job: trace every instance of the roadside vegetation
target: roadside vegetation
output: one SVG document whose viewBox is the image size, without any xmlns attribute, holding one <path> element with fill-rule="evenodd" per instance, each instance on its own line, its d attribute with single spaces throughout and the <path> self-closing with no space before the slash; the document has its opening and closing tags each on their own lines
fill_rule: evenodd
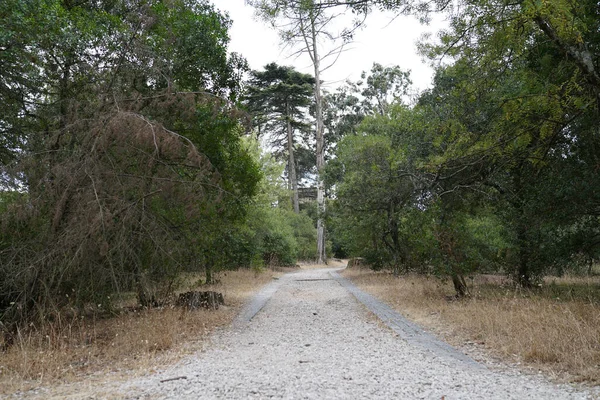
<svg viewBox="0 0 600 400">
<path fill-rule="evenodd" d="M 285 46 L 310 58 L 314 76 L 272 63 L 252 72 L 242 54 L 228 52 L 230 19 L 207 0 L 120 0 L 85 2 L 64 0 L 0 1 L 0 361 L 2 376 L 42 379 L 94 364 L 95 354 L 116 354 L 108 350 L 131 345 L 133 353 L 153 354 L 178 345 L 194 326 L 216 326 L 230 318 L 229 314 L 183 314 L 169 307 L 191 275 L 196 288 L 212 288 L 226 273 L 241 277 L 263 269 L 295 266 L 298 260 L 361 257 L 376 271 L 393 271 L 368 275 L 392 285 L 409 283 L 418 289 L 414 299 L 398 298 L 395 303 L 439 304 L 443 321 L 478 321 L 482 328 L 468 335 L 525 360 L 560 364 L 584 379 L 598 379 L 591 371 L 598 366 L 597 300 L 589 286 L 566 282 L 548 283 L 551 276 L 593 277 L 600 254 L 600 20 L 597 1 L 399 0 L 320 1 L 251 0 L 258 16 L 278 30 Z M 376 63 L 357 80 L 325 91 L 322 76 L 375 8 L 395 14 L 411 14 L 426 22 L 434 13 L 445 13 L 449 28 L 419 44 L 419 52 L 436 68 L 431 88 L 417 94 L 411 88 L 410 70 Z M 329 30 L 335 17 L 344 13 L 358 17 L 338 33 Z M 503 277 L 501 285 L 473 284 L 484 274 Z M 502 342 L 502 336 L 514 336 L 521 331 L 519 346 Z M 148 324 L 159 327 L 156 339 L 145 335 Z M 140 341 L 130 343 L 124 332 L 137 332 Z M 567 353 L 582 354 L 579 360 L 564 361 Z M 553 346 L 536 338 L 541 334 L 556 342 Z M 577 351 L 564 343 L 580 343 Z"/>
<path fill-rule="evenodd" d="M 600 277 L 548 277 L 535 289 L 517 288 L 503 276 L 493 275 L 477 275 L 467 281 L 472 294 L 470 298 L 456 299 L 451 282 L 413 274 L 394 278 L 390 271 L 374 271 L 367 269 L 354 268 L 344 271 L 344 275 L 354 281 L 359 287 L 384 301 L 408 318 L 431 330 L 448 342 L 464 350 L 476 358 L 482 357 L 493 362 L 495 358 L 509 364 L 517 364 L 522 368 L 534 373 L 541 371 L 558 380 L 575 382 L 584 381 L 595 385 L 600 381 Z"/>
<path fill-rule="evenodd" d="M 369 2 L 384 9 L 428 15 L 442 9 L 450 24 L 435 40 L 421 42 L 421 53 L 437 65 L 432 87 L 410 99 L 397 89 L 410 87 L 410 74 L 377 65 L 358 82 L 351 82 L 331 96 L 331 130 L 340 133 L 334 157 L 328 164 L 325 178 L 336 197 L 330 202 L 328 224 L 337 256 L 358 257 L 375 272 L 360 272 L 354 279 L 405 313 L 441 331 L 450 342 L 478 342 L 499 356 L 597 383 L 600 345 L 597 265 L 600 254 L 600 137 L 598 129 L 600 103 L 598 10 L 596 2 L 506 2 L 464 0 L 451 6 L 446 2 Z"/>
<path fill-rule="evenodd" d="M 57 0 L 30 1 L 10 0 L 0 2 L 0 291 L 0 386 L 2 391 L 81 377 L 93 372 L 151 367 L 168 358 L 178 358 L 182 351 L 232 319 L 242 300 L 270 279 L 272 269 L 296 265 L 297 260 L 316 258 L 316 222 L 305 207 L 294 209 L 284 172 L 286 164 L 262 149 L 244 104 L 243 78 L 249 69 L 243 56 L 228 52 L 230 18 L 205 0 L 76 2 Z M 227 308 L 216 311 L 185 311 L 185 307 L 174 307 L 178 294 L 189 289 L 224 293 Z"/>
<path fill-rule="evenodd" d="M 16 343 L 0 356 L 0 396 L 44 386 L 51 386 L 85 381 L 92 384 L 98 376 L 119 380 L 134 375 L 147 373 L 163 368 L 185 356 L 210 346 L 208 336 L 218 328 L 228 326 L 250 296 L 280 273 L 271 270 L 255 271 L 245 269 L 220 273 L 215 279 L 219 282 L 209 286 L 200 284 L 203 276 L 196 274 L 187 274 L 178 287 L 178 291 L 197 290 L 211 290 L 223 293 L 226 303 L 217 310 L 202 309 L 188 310 L 171 304 L 158 308 L 142 308 L 138 306 L 133 292 L 121 294 L 114 312 L 62 315 L 61 319 L 19 333 Z"/>
</svg>

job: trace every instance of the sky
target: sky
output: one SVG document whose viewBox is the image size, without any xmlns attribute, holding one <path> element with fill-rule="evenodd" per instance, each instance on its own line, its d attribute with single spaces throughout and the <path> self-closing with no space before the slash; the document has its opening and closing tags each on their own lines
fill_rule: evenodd
<svg viewBox="0 0 600 400">
<path fill-rule="evenodd" d="M 326 89 L 333 89 L 348 79 L 355 81 L 359 80 L 361 72 L 370 70 L 374 62 L 387 66 L 399 65 L 403 70 L 411 70 L 411 78 L 413 82 L 413 90 L 419 91 L 430 87 L 433 71 L 429 64 L 417 53 L 416 42 L 425 32 L 434 35 L 439 29 L 445 26 L 444 20 L 436 19 L 428 26 L 423 26 L 413 17 L 401 16 L 397 17 L 391 13 L 375 12 L 367 18 L 365 27 L 356 34 L 353 42 L 332 67 L 322 74 Z M 282 48 L 277 33 L 269 25 L 255 19 L 253 8 L 245 4 L 243 0 L 212 0 L 218 10 L 227 12 L 233 21 L 233 25 L 230 31 L 231 41 L 229 50 L 242 54 L 248 61 L 252 69 L 261 70 L 267 63 L 274 62 L 283 65 L 292 65 L 302 72 L 314 74 L 309 59 L 305 56 L 298 58 L 290 57 L 290 50 Z"/>
</svg>

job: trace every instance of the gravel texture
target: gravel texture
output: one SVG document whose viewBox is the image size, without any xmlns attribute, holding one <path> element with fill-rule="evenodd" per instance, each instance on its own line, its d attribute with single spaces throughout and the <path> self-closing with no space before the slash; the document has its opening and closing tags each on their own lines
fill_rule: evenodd
<svg viewBox="0 0 600 400">
<path fill-rule="evenodd" d="M 264 288 L 245 309 L 231 328 L 217 333 L 209 349 L 159 373 L 138 378 L 116 388 L 118 397 L 144 399 L 165 398 L 182 399 L 215 398 L 248 399 L 268 398 L 285 399 L 504 399 L 595 399 L 594 393 L 566 385 L 553 384 L 538 376 L 525 375 L 515 371 L 493 371 L 431 336 L 329 269 L 300 271 L 285 276 Z M 379 316 L 391 329 L 380 323 L 367 309 Z"/>
</svg>

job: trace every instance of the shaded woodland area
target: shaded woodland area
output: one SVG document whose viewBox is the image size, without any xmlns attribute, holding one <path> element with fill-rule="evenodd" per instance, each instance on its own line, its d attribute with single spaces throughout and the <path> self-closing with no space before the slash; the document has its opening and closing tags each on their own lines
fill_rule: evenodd
<svg viewBox="0 0 600 400">
<path fill-rule="evenodd" d="M 280 179 L 283 167 L 260 150 L 250 131 L 249 114 L 239 105 L 247 63 L 241 55 L 227 53 L 231 21 L 206 1 L 10 1 L 0 4 L 0 102 L 1 180 L 0 205 L 0 326 L 8 345 L 19 328 L 44 324 L 79 315 L 109 312 L 118 305 L 119 294 L 135 292 L 139 305 L 150 307 L 163 304 L 176 289 L 181 272 L 204 272 L 204 283 L 211 283 L 217 270 L 295 264 L 297 257 L 310 258 L 315 236 L 310 217 L 294 213 L 288 206 L 274 207 L 281 197 L 288 198 L 286 186 Z"/>
<path fill-rule="evenodd" d="M 452 279 L 457 296 L 469 296 L 467 277 L 481 272 L 507 275 L 519 287 L 534 288 L 547 274 L 593 274 L 600 251 L 600 17 L 597 2 L 473 0 L 424 2 L 408 0 L 252 1 L 260 17 L 272 23 L 288 43 L 311 55 L 315 74 L 302 74 L 291 67 L 269 64 L 259 71 L 250 71 L 242 55 L 228 53 L 230 19 L 205 0 L 139 1 L 4 0 L 0 6 L 0 328 L 7 339 L 21 327 L 50 323 L 67 314 L 111 312 L 119 293 L 135 293 L 139 306 L 150 307 L 164 303 L 174 292 L 183 272 L 203 272 L 205 284 L 214 280 L 214 273 L 228 269 L 295 265 L 297 260 L 325 260 L 327 256 L 362 257 L 375 269 L 390 268 L 397 274 L 412 272 Z M 374 8 L 428 18 L 435 12 L 446 13 L 451 26 L 438 37 L 420 44 L 420 52 L 437 66 L 432 88 L 416 95 L 411 92 L 410 70 L 376 64 L 357 82 L 348 82 L 333 91 L 322 90 L 320 77 L 326 58 L 342 50 Z M 326 30 L 338 9 L 361 17 L 336 37 Z M 314 189 L 317 198 L 303 201 L 297 193 Z"/>
<path fill-rule="evenodd" d="M 396 273 L 414 271 L 451 277 L 458 296 L 470 294 L 464 277 L 480 272 L 506 274 L 520 287 L 530 288 L 540 283 L 545 275 L 571 273 L 592 274 L 600 251 L 600 173 L 600 148 L 599 11 L 596 1 L 567 1 L 483 1 L 439 2 L 426 4 L 449 15 L 450 27 L 439 35 L 438 40 L 420 44 L 422 54 L 439 63 L 432 86 L 408 105 L 396 100 L 374 111 L 365 110 L 354 135 L 344 136 L 329 167 L 337 198 L 332 207 L 333 228 L 342 244 L 352 255 L 363 255 L 374 267 L 392 266 Z M 411 2 L 374 2 L 385 8 L 406 12 L 427 13 Z"/>
<path fill-rule="evenodd" d="M 533 288 L 548 274 L 561 275 L 565 273 L 593 274 L 600 248 L 599 211 L 600 201 L 600 148 L 599 11 L 596 1 L 573 2 L 558 0 L 549 2 L 488 0 L 451 2 L 442 0 L 425 2 L 405 0 L 308 1 L 254 0 L 261 16 L 278 30 L 284 42 L 310 54 L 316 70 L 323 67 L 327 52 L 309 41 L 318 36 L 331 47 L 341 49 L 362 26 L 362 18 L 374 9 L 417 16 L 425 23 L 435 12 L 445 15 L 450 25 L 435 38 L 420 42 L 419 51 L 437 68 L 431 89 L 415 95 L 410 92 L 410 70 L 376 64 L 357 82 L 348 82 L 335 91 L 321 95 L 327 166 L 319 173 L 324 179 L 328 199 L 327 207 L 321 208 L 335 255 L 362 257 L 375 269 L 390 268 L 397 274 L 412 272 L 451 278 L 458 296 L 470 295 L 465 277 L 482 272 L 508 275 L 518 287 Z M 328 28 L 342 6 L 358 17 L 336 36 Z"/>
</svg>

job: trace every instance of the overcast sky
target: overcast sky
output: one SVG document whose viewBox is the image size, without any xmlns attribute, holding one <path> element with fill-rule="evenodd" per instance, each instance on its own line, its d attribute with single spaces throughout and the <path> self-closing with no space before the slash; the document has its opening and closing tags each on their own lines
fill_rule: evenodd
<svg viewBox="0 0 600 400">
<path fill-rule="evenodd" d="M 362 71 L 371 69 L 372 63 L 377 62 L 385 66 L 399 65 L 403 70 L 410 70 L 415 89 L 420 90 L 430 87 L 433 70 L 416 53 L 416 41 L 426 32 L 434 33 L 444 25 L 443 21 L 437 21 L 428 26 L 423 26 L 414 18 L 376 12 L 368 17 L 364 28 L 355 35 L 355 40 L 346 52 L 342 54 L 334 66 L 325 72 L 322 78 L 329 87 L 334 87 L 347 79 L 358 80 Z M 253 15 L 253 8 L 244 4 L 244 0 L 211 0 L 217 8 L 228 13 L 233 21 L 233 26 L 230 32 L 231 39 L 230 50 L 240 53 L 247 59 L 252 69 L 262 69 L 267 63 L 274 62 L 284 65 L 292 65 L 303 72 L 312 73 L 311 65 L 307 58 L 290 58 L 290 51 L 282 49 L 276 32 L 267 25 L 255 19 Z"/>
</svg>

